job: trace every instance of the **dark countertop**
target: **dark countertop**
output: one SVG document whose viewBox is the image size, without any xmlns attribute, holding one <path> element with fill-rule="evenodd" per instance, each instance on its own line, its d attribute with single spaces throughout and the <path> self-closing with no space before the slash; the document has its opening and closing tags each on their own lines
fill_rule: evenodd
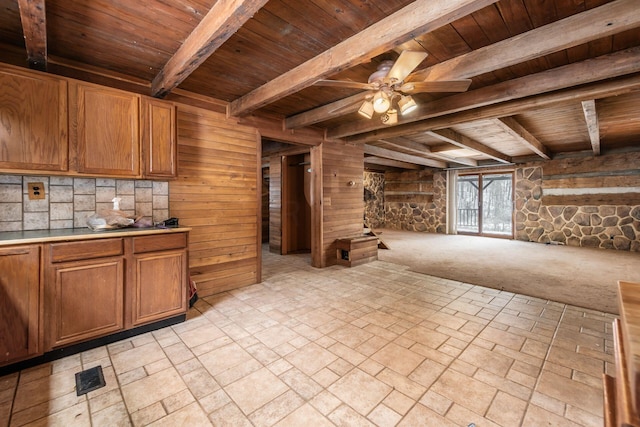
<svg viewBox="0 0 640 427">
<path fill-rule="evenodd" d="M 192 230 L 188 227 L 171 227 L 167 228 L 153 227 L 142 228 L 126 227 L 126 228 L 106 230 L 94 231 L 88 228 L 57 229 L 45 230 L 35 230 L 4 232 L 0 232 L 0 246 L 4 246 L 29 243 L 41 243 L 59 241 L 65 241 L 95 239 L 115 237 L 125 237 L 133 235 L 143 235 L 169 233 L 184 232 Z"/>
</svg>

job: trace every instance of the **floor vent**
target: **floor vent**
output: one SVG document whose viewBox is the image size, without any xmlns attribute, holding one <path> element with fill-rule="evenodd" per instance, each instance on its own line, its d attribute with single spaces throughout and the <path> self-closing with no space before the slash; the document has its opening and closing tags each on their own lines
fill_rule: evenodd
<svg viewBox="0 0 640 427">
<path fill-rule="evenodd" d="M 95 367 L 91 368 L 75 374 L 77 396 L 85 394 L 105 386 L 106 385 L 103 374 L 102 368 L 100 365 Z"/>
</svg>

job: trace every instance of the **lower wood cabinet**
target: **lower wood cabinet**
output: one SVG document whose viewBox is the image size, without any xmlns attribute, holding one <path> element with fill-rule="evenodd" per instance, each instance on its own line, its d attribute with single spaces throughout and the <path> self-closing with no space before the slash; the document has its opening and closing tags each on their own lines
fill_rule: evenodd
<svg viewBox="0 0 640 427">
<path fill-rule="evenodd" d="M 48 300 L 49 330 L 46 350 L 110 334 L 124 329 L 124 257 L 118 257 L 57 264 L 53 265 L 52 280 L 47 286 Z"/>
<path fill-rule="evenodd" d="M 66 241 L 0 246 L 0 368 L 40 356 L 49 357 L 45 353 L 146 325 L 153 329 L 155 322 L 167 320 L 173 322 L 186 313 L 188 306 L 188 229 L 148 233 L 125 232 L 117 237 L 92 237 L 91 233 L 84 238 Z"/>
<path fill-rule="evenodd" d="M 35 356 L 42 353 L 40 303 L 42 290 L 41 286 L 40 268 L 41 256 L 40 245 L 23 245 L 0 248 L 0 365 L 7 364 Z"/>
<path fill-rule="evenodd" d="M 124 328 L 125 238 L 112 238 L 54 243 L 46 245 L 45 251 L 48 260 L 45 291 L 45 312 L 47 328 L 45 339 L 45 346 L 47 350 L 91 339 L 120 331 Z"/>
<path fill-rule="evenodd" d="M 187 299 L 185 279 L 187 274 L 187 260 L 185 251 L 171 251 L 167 252 L 143 254 L 134 256 L 134 267 L 135 273 L 132 292 L 132 326 L 137 326 L 182 313 L 187 309 Z M 175 284 L 185 284 L 180 287 Z"/>
<path fill-rule="evenodd" d="M 45 252 L 48 258 L 45 313 L 48 326 L 45 341 L 45 351 L 89 340 L 183 314 L 187 311 L 188 275 L 187 232 L 146 235 L 108 239 L 98 239 L 48 244 Z"/>
<path fill-rule="evenodd" d="M 132 253 L 128 292 L 128 306 L 131 311 L 130 320 L 131 326 L 138 326 L 183 313 L 187 311 L 188 266 L 187 251 L 188 237 L 186 233 L 173 233 L 164 235 L 148 236 L 139 236 L 131 238 L 128 250 Z"/>
</svg>

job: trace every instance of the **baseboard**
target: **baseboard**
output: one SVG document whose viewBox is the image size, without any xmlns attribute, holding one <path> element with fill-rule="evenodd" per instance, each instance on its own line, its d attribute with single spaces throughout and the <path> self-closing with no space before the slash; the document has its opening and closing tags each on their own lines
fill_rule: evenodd
<svg viewBox="0 0 640 427">
<path fill-rule="evenodd" d="M 12 373 L 35 366 L 62 358 L 108 344 L 152 331 L 186 321 L 186 314 L 176 316 L 156 322 L 145 325 L 88 341 L 53 350 L 42 355 L 5 366 L 0 367 L 0 377 Z"/>
</svg>

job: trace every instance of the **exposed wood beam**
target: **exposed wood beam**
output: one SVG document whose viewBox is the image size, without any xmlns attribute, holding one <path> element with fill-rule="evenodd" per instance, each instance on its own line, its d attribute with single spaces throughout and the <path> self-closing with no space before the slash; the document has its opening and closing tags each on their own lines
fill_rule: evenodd
<svg viewBox="0 0 640 427">
<path fill-rule="evenodd" d="M 120 89 L 131 92 L 147 95 L 150 90 L 151 82 L 147 80 L 129 75 L 82 63 L 65 58 L 49 55 L 48 58 L 48 71 L 51 73 Z M 226 114 L 228 102 L 212 98 L 208 96 L 187 91 L 176 87 L 172 92 L 167 95 L 165 99 L 203 108 L 215 112 Z M 6 48 L 0 44 L 0 49 Z"/>
<path fill-rule="evenodd" d="M 304 154 L 310 153 L 310 146 L 295 145 L 291 145 L 283 144 L 283 146 L 278 149 L 274 148 L 267 150 L 263 150 L 261 154 L 263 161 L 269 162 L 269 158 L 273 156 L 293 155 Z"/>
<path fill-rule="evenodd" d="M 293 130 L 285 130 L 282 126 L 283 122 L 281 118 L 272 118 L 261 116 L 252 116 L 244 117 L 237 120 L 239 124 L 256 127 L 260 133 L 261 137 L 271 139 L 275 141 L 310 146 L 315 146 L 319 145 L 325 141 L 323 130 L 312 128 L 305 128 Z"/>
<path fill-rule="evenodd" d="M 411 140 L 405 139 L 407 140 L 399 141 L 379 140 L 378 142 L 385 144 L 385 145 L 403 149 L 417 155 L 432 155 L 430 147 L 422 143 Z"/>
<path fill-rule="evenodd" d="M 285 128 L 292 129 L 311 125 L 328 119 L 338 117 L 344 115 L 346 111 L 357 111 L 368 92 L 362 92 L 357 94 L 323 106 L 292 116 L 285 118 Z"/>
<path fill-rule="evenodd" d="M 511 157 L 455 131 L 450 129 L 442 129 L 425 132 L 429 135 L 454 145 L 463 148 L 472 150 L 488 156 L 493 159 L 503 163 L 511 163 Z"/>
<path fill-rule="evenodd" d="M 438 153 L 432 152 L 429 156 L 448 162 L 456 163 L 462 165 L 475 167 L 478 166 L 478 162 L 474 159 L 462 157 L 455 157 L 444 155 Z"/>
<path fill-rule="evenodd" d="M 411 119 L 399 118 L 399 124 L 391 127 L 366 121 L 361 121 L 334 128 L 327 131 L 327 138 L 335 138 L 356 135 L 349 140 L 363 142 L 405 135 L 407 129 L 416 129 L 416 133 L 425 129 L 425 120 L 459 113 L 462 118 L 465 111 L 471 111 L 465 121 L 502 117 L 515 114 L 529 108 L 534 108 L 569 100 L 580 100 L 610 96 L 612 92 L 634 90 L 635 79 L 610 82 L 604 80 L 640 72 L 640 46 L 625 50 L 504 82 L 465 93 L 453 95 L 419 107 L 412 115 Z M 439 127 L 449 127 L 453 123 L 445 123 Z M 599 84 L 586 85 L 602 80 Z M 482 106 L 482 113 L 475 111 Z M 412 126 L 415 122 L 419 121 L 420 125 Z M 441 123 L 437 119 L 430 123 Z"/>
<path fill-rule="evenodd" d="M 398 161 L 385 158 L 378 157 L 372 156 L 364 156 L 364 163 L 367 164 L 386 166 L 397 168 L 419 170 L 423 168 L 416 164 Z"/>
<path fill-rule="evenodd" d="M 443 162 L 403 153 L 371 145 L 364 145 L 364 153 L 370 155 L 404 162 L 411 163 L 434 168 L 446 168 L 447 164 Z"/>
<path fill-rule="evenodd" d="M 427 78 L 431 80 L 468 78 L 513 65 L 551 53 L 555 52 L 608 36 L 640 25 L 640 14 L 636 13 L 638 5 L 636 0 L 618 0 L 547 25 L 459 56 L 411 74 L 407 80 L 416 81 Z M 342 100 L 297 115 L 287 119 L 287 127 L 293 128 L 308 125 L 340 116 L 345 114 L 344 107 L 336 108 Z M 359 104 L 351 104 L 352 108 L 345 112 L 352 112 L 358 110 Z M 366 93 L 362 93 L 345 99 L 350 100 Z"/>
<path fill-rule="evenodd" d="M 547 148 L 533 135 L 513 117 L 503 117 L 495 120 L 495 123 L 502 129 L 518 141 L 526 146 L 541 157 L 547 160 L 551 159 L 551 154 Z"/>
<path fill-rule="evenodd" d="M 397 167 L 384 165 L 372 163 L 365 162 L 365 171 L 379 172 L 396 171 L 400 168 Z M 418 165 L 417 170 L 421 169 Z M 417 166 L 415 165 L 410 165 L 413 166 Z M 388 159 L 383 159 L 386 160 Z"/>
<path fill-rule="evenodd" d="M 387 146 L 407 151 L 419 156 L 441 160 L 448 162 L 453 162 L 468 166 L 477 166 L 477 161 L 473 159 L 463 158 L 457 158 L 433 152 L 428 146 L 411 140 L 407 140 L 400 142 L 393 142 L 386 140 L 378 140 Z"/>
<path fill-rule="evenodd" d="M 364 30 L 289 71 L 281 75 L 230 104 L 230 116 L 239 116 L 247 114 L 270 103 L 308 87 L 318 80 L 359 64 L 385 52 L 413 38 L 417 34 L 423 34 L 434 30 L 493 3 L 498 0 L 417 0 L 397 12 L 373 24 Z"/>
<path fill-rule="evenodd" d="M 586 122 L 592 148 L 594 155 L 601 155 L 600 143 L 600 139 L 599 124 L 595 102 L 595 99 L 588 100 L 582 101 L 582 106 Z"/>
<path fill-rule="evenodd" d="M 51 73 L 108 86 L 141 94 L 149 92 L 150 86 L 150 81 L 129 75 L 65 58 L 53 55 L 48 55 L 48 65 Z"/>
<path fill-rule="evenodd" d="M 450 144 L 444 142 L 446 141 L 441 141 L 444 143 L 433 146 L 430 147 L 432 152 L 435 153 L 446 153 L 446 152 L 460 149 L 461 148 L 457 146 L 453 146 Z"/>
<path fill-rule="evenodd" d="M 18 0 L 19 9 L 25 42 L 28 63 L 30 68 L 43 71 L 47 71 L 47 45 L 46 22 L 45 0 Z"/>
<path fill-rule="evenodd" d="M 162 98 L 181 83 L 256 13 L 268 0 L 218 0 L 209 11 L 153 80 L 151 90 L 152 96 Z"/>
<path fill-rule="evenodd" d="M 411 74 L 409 81 L 455 79 L 468 78 L 521 63 L 591 41 L 620 33 L 626 30 L 638 27 L 640 23 L 637 0 L 616 0 L 598 7 L 579 13 L 510 38 L 472 51 L 467 54 L 459 56 Z"/>
<path fill-rule="evenodd" d="M 559 92 L 541 95 L 523 100 L 517 100 L 442 116 L 379 131 L 364 133 L 347 138 L 347 142 L 358 143 L 365 143 L 382 139 L 417 134 L 434 129 L 439 129 L 476 120 L 491 119 L 521 113 L 525 111 L 538 109 L 556 105 L 579 102 L 586 99 L 601 98 L 620 95 L 635 91 L 640 91 L 640 74 L 622 79 L 570 89 Z"/>
</svg>

